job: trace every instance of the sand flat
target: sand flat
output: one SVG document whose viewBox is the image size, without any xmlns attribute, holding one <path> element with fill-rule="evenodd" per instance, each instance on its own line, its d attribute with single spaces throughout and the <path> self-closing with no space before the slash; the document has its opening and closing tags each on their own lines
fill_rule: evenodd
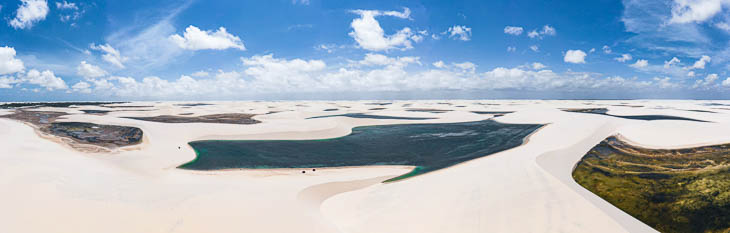
<svg viewBox="0 0 730 233">
<path fill-rule="evenodd" d="M 148 111 L 127 111 L 122 108 L 83 106 L 76 108 L 40 108 L 39 111 L 63 111 L 72 114 L 59 121 L 77 121 L 138 127 L 144 131 L 145 141 L 133 149 L 121 149 L 112 153 L 88 153 L 77 151 L 53 140 L 43 139 L 24 123 L 0 118 L 0 161 L 0 207 L 0 232 L 374 232 L 655 232 L 651 228 L 619 210 L 578 185 L 570 176 L 572 167 L 594 145 L 609 136 L 619 134 L 633 143 L 650 147 L 669 148 L 729 142 L 730 111 L 716 110 L 702 101 L 639 100 L 631 101 L 452 100 L 393 101 L 382 110 L 372 111 L 374 101 L 213 102 L 198 106 L 184 106 L 179 102 L 137 102 L 125 104 L 131 106 L 150 106 Z M 186 142 L 207 139 L 320 139 L 347 135 L 356 126 L 414 123 L 436 123 L 478 121 L 494 117 L 488 114 L 476 114 L 469 111 L 515 111 L 493 119 L 506 123 L 548 124 L 530 136 L 528 142 L 519 147 L 397 182 L 385 184 L 378 182 L 411 171 L 409 166 L 372 166 L 319 169 L 302 175 L 301 169 L 234 170 L 201 172 L 176 169 L 179 165 L 194 159 L 195 154 Z M 194 116 L 229 113 L 249 113 L 262 123 L 248 125 L 201 123 L 159 123 L 122 118 L 181 114 L 190 112 Z M 599 115 L 563 112 L 559 108 L 591 108 L 597 105 L 608 108 L 612 115 L 673 115 L 709 121 L 697 122 L 669 120 L 651 121 L 631 120 Z M 338 108 L 337 114 L 354 113 L 436 119 L 422 120 L 371 119 L 338 117 L 311 119 L 305 118 L 332 114 L 331 108 Z M 408 112 L 409 108 L 436 108 L 450 111 L 442 113 Z M 83 114 L 82 109 L 109 110 L 105 115 Z M 717 113 L 686 110 L 713 110 Z"/>
</svg>

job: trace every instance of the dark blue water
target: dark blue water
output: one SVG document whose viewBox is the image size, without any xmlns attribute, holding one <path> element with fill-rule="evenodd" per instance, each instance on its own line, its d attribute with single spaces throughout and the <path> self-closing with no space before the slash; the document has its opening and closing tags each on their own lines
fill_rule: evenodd
<svg viewBox="0 0 730 233">
<path fill-rule="evenodd" d="M 390 116 L 372 115 L 368 114 L 358 113 L 351 113 L 347 114 L 340 114 L 332 115 L 318 116 L 306 118 L 309 119 L 325 118 L 341 116 L 356 118 L 377 119 L 384 119 L 405 120 L 424 120 L 435 119 L 437 118 L 415 117 L 410 117 Z"/>
<path fill-rule="evenodd" d="M 534 124 L 504 124 L 489 120 L 476 122 L 437 124 L 411 124 L 356 127 L 350 135 L 332 139 L 318 140 L 211 140 L 190 142 L 197 155 L 196 159 L 179 167 L 184 169 L 203 170 L 212 170 L 236 168 L 300 168 L 381 165 L 410 165 L 417 166 L 415 170 L 391 180 L 396 180 L 440 169 L 462 162 L 519 146 L 528 135 L 542 126 Z"/>
<path fill-rule="evenodd" d="M 586 113 L 591 114 L 596 114 L 609 116 L 627 119 L 640 120 L 649 120 L 647 121 L 656 120 L 681 120 L 701 122 L 707 122 L 707 121 L 690 118 L 676 116 L 666 115 L 631 115 L 627 116 L 617 115 L 608 114 L 608 109 L 604 108 L 598 108 L 594 109 L 563 109 L 563 111 L 570 112 Z"/>
</svg>

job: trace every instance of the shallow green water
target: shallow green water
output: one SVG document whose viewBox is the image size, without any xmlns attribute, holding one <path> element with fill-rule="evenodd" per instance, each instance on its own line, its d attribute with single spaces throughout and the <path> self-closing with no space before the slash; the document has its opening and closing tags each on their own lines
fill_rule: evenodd
<svg viewBox="0 0 730 233">
<path fill-rule="evenodd" d="M 198 170 L 213 170 L 235 168 L 299 168 L 380 165 L 414 165 L 418 168 L 392 180 L 396 180 L 421 174 L 508 149 L 521 145 L 524 138 L 542 126 L 534 124 L 504 124 L 489 120 L 476 122 L 437 124 L 412 124 L 356 127 L 350 135 L 333 139 L 315 140 L 219 140 L 195 141 L 188 143 L 196 150 L 197 158 L 179 168 Z"/>
</svg>

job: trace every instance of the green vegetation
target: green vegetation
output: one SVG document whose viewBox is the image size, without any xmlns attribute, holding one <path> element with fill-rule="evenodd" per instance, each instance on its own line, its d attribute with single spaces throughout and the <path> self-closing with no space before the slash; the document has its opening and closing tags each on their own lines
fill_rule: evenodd
<svg viewBox="0 0 730 233">
<path fill-rule="evenodd" d="M 582 186 L 655 229 L 662 232 L 730 232 L 730 144 L 683 149 L 664 150 L 640 148 L 629 145 L 614 137 L 610 137 L 591 149 L 578 164 L 573 172 L 573 178 Z"/>
<path fill-rule="evenodd" d="M 18 103 L 6 103 L 0 104 L 0 109 L 22 108 L 25 107 L 57 107 L 62 108 L 60 107 L 83 106 L 98 106 L 108 104 L 113 104 L 128 103 L 126 102 L 20 102 Z"/>
</svg>

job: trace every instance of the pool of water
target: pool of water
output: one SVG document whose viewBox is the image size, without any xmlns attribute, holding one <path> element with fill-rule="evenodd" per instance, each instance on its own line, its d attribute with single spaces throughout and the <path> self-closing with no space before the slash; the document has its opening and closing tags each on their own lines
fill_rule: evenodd
<svg viewBox="0 0 730 233">
<path fill-rule="evenodd" d="M 535 124 L 504 124 L 489 120 L 474 122 L 430 124 L 410 124 L 356 127 L 350 135 L 337 138 L 320 140 L 216 140 L 194 141 L 189 143 L 196 152 L 197 156 L 195 160 L 180 166 L 179 168 L 197 170 L 214 170 L 236 168 L 307 168 L 376 165 L 411 165 L 417 167 L 413 171 L 390 180 L 396 180 L 429 172 L 519 146 L 527 136 L 542 126 Z"/>
<path fill-rule="evenodd" d="M 584 113 L 591 114 L 596 114 L 609 116 L 627 119 L 640 120 L 646 120 L 650 121 L 655 120 L 680 120 L 702 122 L 707 122 L 707 121 L 677 116 L 665 115 L 616 115 L 608 114 L 608 109 L 604 108 L 597 108 L 593 109 L 563 109 L 563 111 L 572 112 Z"/>
<path fill-rule="evenodd" d="M 416 117 L 408 117 L 392 116 L 374 115 L 359 113 L 350 113 L 346 114 L 343 114 L 329 115 L 310 117 L 306 119 L 328 118 L 331 117 L 336 117 L 341 116 L 355 118 L 377 119 L 383 119 L 404 120 L 425 120 L 436 119 L 438 118 Z"/>
</svg>

